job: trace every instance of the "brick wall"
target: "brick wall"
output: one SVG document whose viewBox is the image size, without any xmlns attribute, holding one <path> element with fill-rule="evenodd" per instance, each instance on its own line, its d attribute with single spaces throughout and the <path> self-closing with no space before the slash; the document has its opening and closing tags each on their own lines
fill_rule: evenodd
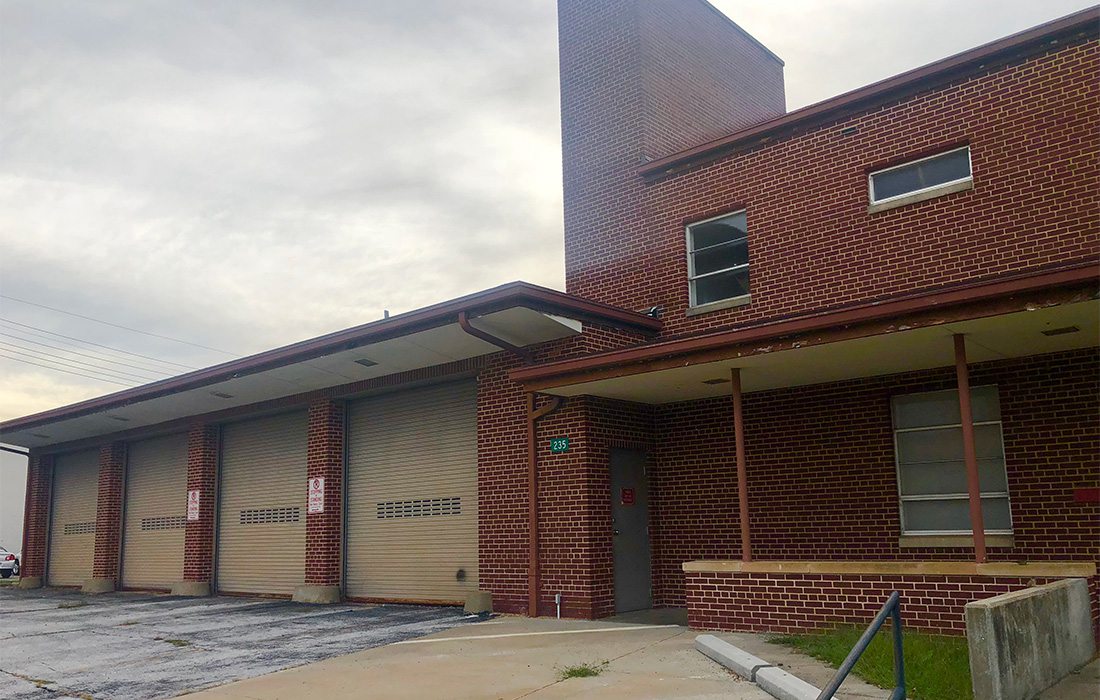
<svg viewBox="0 0 1100 700">
<path fill-rule="evenodd" d="M 187 492 L 199 490 L 199 520 L 188 520 L 186 524 L 184 555 L 184 581 L 210 583 L 214 556 L 214 539 L 217 469 L 219 453 L 219 431 L 216 425 L 195 425 L 188 431 Z"/>
<path fill-rule="evenodd" d="M 901 549 L 896 474 L 889 400 L 895 394 L 955 388 L 953 369 L 945 369 L 748 394 L 745 398 L 745 429 L 753 550 L 755 559 L 919 560 L 971 559 L 972 549 Z M 972 385 L 996 384 L 999 388 L 1015 547 L 990 549 L 990 560 L 1082 560 L 1100 562 L 1100 504 L 1074 502 L 1073 488 L 1095 486 L 1100 476 L 1100 353 L 1093 349 L 977 364 L 971 368 Z M 662 406 L 657 412 L 658 440 L 652 498 L 655 502 L 654 571 L 656 598 L 660 605 L 683 605 L 683 560 L 740 558 L 731 407 L 728 398 Z"/>
<path fill-rule="evenodd" d="M 310 404 L 308 416 L 307 469 L 309 479 L 324 478 L 324 512 L 318 513 L 307 512 L 305 584 L 321 586 L 339 586 L 341 579 L 342 519 L 342 489 L 344 477 L 344 445 L 345 427 L 343 403 L 321 399 Z"/>
<path fill-rule="evenodd" d="M 654 0 L 558 0 L 562 123 L 566 274 L 566 291 L 593 299 L 613 295 L 609 288 L 621 283 L 605 275 L 608 269 L 634 268 L 636 274 L 646 267 L 644 243 L 635 233 L 644 228 L 642 186 L 634 171 L 647 160 L 784 112 L 781 63 L 705 2 L 690 0 L 673 4 Z"/>
<path fill-rule="evenodd" d="M 125 443 L 115 442 L 101 447 L 99 455 L 98 490 L 97 498 L 95 540 L 92 574 L 92 579 L 117 579 L 119 572 L 122 518 L 123 480 L 126 450 Z"/>
<path fill-rule="evenodd" d="M 528 484 L 527 480 L 526 395 L 522 386 L 508 378 L 508 372 L 523 365 L 520 360 L 505 352 L 484 358 L 478 376 L 479 587 L 492 592 L 495 611 L 524 614 L 528 608 Z M 604 593 L 598 594 L 588 565 L 571 572 L 570 567 L 581 560 L 578 549 L 592 547 L 584 529 L 575 527 L 568 516 L 560 520 L 560 526 L 572 530 L 575 541 L 565 531 L 557 532 L 559 522 L 552 519 L 543 525 L 543 584 L 539 603 L 541 611 L 553 610 L 553 594 L 567 589 L 566 611 L 574 617 L 594 617 L 597 609 L 606 609 L 606 591 L 606 580 L 602 584 Z M 540 479 L 540 507 L 543 497 L 551 502 L 550 511 L 539 516 L 545 518 L 559 512 L 568 513 L 568 507 L 560 505 L 562 498 L 585 479 L 568 475 L 569 469 L 588 470 L 591 464 L 577 458 L 587 450 L 582 404 L 572 401 L 564 409 L 539 422 L 537 432 Z M 534 362 L 564 359 L 642 342 L 642 335 L 586 323 L 584 333 L 534 348 Z M 568 456 L 550 455 L 548 439 L 559 434 L 569 434 L 573 439 Z M 595 518 L 590 509 L 603 507 L 598 500 L 584 499 L 576 504 L 583 517 Z"/>
<path fill-rule="evenodd" d="M 614 613 L 614 592 L 611 514 L 610 510 L 609 451 L 615 447 L 649 449 L 652 432 L 653 410 L 648 406 L 594 397 L 577 397 L 540 423 L 537 433 L 540 471 L 539 506 L 541 576 L 539 598 L 539 614 L 555 614 L 554 595 L 562 593 L 562 614 L 569 617 L 600 618 Z M 549 445 L 553 437 L 570 437 L 569 451 L 552 455 Z"/>
<path fill-rule="evenodd" d="M 1058 580 L 1053 578 L 1032 578 L 973 576 L 828 575 L 817 574 L 707 573 L 690 572 L 687 577 L 689 623 L 692 628 L 746 632 L 796 633 L 842 625 L 866 626 L 893 591 L 900 592 L 903 626 L 939 634 L 960 635 L 965 633 L 964 607 L 966 603 Z M 1090 577 L 1089 584 L 1094 630 L 1098 619 L 1099 577 Z"/>
<path fill-rule="evenodd" d="M 32 454 L 29 459 L 25 498 L 24 521 L 24 536 L 20 558 L 21 577 L 44 577 L 45 571 L 49 524 L 49 512 L 51 496 L 51 484 L 54 460 L 52 455 Z"/>
<path fill-rule="evenodd" d="M 566 193 L 567 278 L 570 291 L 627 308 L 664 307 L 665 336 L 683 335 L 1088 259 L 1100 249 L 1100 169 L 1092 135 L 1100 129 L 1100 44 L 1092 40 L 1062 45 L 1046 53 L 969 75 L 798 133 L 781 134 L 762 145 L 647 183 L 636 175 L 621 180 L 605 173 L 606 190 L 594 185 Z M 740 209 L 747 209 L 751 271 L 751 304 L 689 317 L 684 224 Z M 963 144 L 972 146 L 974 189 L 869 215 L 866 176 L 869 170 Z M 603 162 L 600 150 L 580 137 L 575 150 L 565 149 L 567 159 Z M 608 114 L 621 129 L 638 129 L 636 123 Z M 631 86 L 608 94 L 629 98 Z M 568 93 L 563 89 L 563 109 L 568 117 Z"/>
</svg>

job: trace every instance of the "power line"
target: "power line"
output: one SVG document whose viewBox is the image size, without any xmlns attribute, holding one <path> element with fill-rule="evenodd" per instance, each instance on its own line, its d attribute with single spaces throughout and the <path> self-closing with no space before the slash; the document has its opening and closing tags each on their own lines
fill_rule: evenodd
<svg viewBox="0 0 1100 700">
<path fill-rule="evenodd" d="M 145 335 L 188 345 L 220 353 L 234 357 L 240 357 L 240 355 L 227 351 L 187 341 L 137 329 L 56 308 L 6 295 L 0 294 L 0 298 L 41 308 L 125 330 Z"/>
<path fill-rule="evenodd" d="M 50 370 L 84 377 L 118 385 L 126 387 L 131 387 L 135 384 L 121 382 L 63 369 L 48 366 L 14 357 L 7 356 L 0 353 L 0 357 L 30 365 L 32 365 Z"/>
<path fill-rule="evenodd" d="M 35 356 L 44 356 L 61 360 L 67 363 L 73 363 L 90 367 L 98 371 L 102 371 L 120 375 L 124 375 L 147 382 L 166 378 L 162 375 L 158 377 L 149 372 L 149 376 L 144 376 L 140 374 L 71 358 L 66 356 L 48 352 L 8 341 L 0 341 L 0 348 L 5 348 L 12 352 L 17 352 L 11 348 L 17 348 L 23 354 L 31 353 Z"/>
<path fill-rule="evenodd" d="M 58 333 L 8 319 L 0 317 L 0 322 L 2 322 L 31 329 L 54 336 L 105 349 L 170 365 L 173 365 L 187 369 L 195 370 L 199 368 L 185 364 L 169 361 L 146 355 L 108 346 L 74 337 Z"/>
<path fill-rule="evenodd" d="M 0 336 L 38 345 L 71 354 L 113 364 L 154 374 L 171 375 L 174 373 L 158 368 L 146 367 L 109 358 L 101 355 L 86 353 L 47 343 L 7 333 L 0 332 Z M 23 349 L 31 350 L 39 351 L 33 348 L 28 348 L 24 347 Z"/>
<path fill-rule="evenodd" d="M 120 370 L 116 370 L 97 365 L 38 351 L 28 352 L 0 345 L 1 350 L 64 366 L 87 371 L 91 371 L 114 378 L 124 379 L 128 381 L 133 380 L 145 383 L 157 380 L 145 377 Z M 58 358 L 56 359 L 45 359 L 47 358 Z"/>
</svg>

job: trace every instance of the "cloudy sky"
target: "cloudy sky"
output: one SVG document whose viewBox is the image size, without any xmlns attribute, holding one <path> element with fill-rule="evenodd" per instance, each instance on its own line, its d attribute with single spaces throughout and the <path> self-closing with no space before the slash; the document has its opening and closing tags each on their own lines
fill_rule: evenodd
<svg viewBox="0 0 1100 700">
<path fill-rule="evenodd" d="M 555 6 L 553 0 L 362 0 L 191 2 L 145 0 L 84 2 L 0 0 L 0 419 L 18 416 L 374 319 L 516 279 L 560 288 L 563 283 Z M 770 2 L 713 2 L 786 61 L 788 109 L 794 109 L 1089 6 L 1085 0 L 973 0 L 790 0 Z M 21 478 L 8 456 L 0 473 L 0 494 Z"/>
</svg>

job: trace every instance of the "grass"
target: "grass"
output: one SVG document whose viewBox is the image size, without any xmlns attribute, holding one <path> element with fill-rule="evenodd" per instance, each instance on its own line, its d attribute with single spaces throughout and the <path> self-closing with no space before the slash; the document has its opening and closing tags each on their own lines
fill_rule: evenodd
<svg viewBox="0 0 1100 700">
<path fill-rule="evenodd" d="M 179 647 L 184 647 L 191 646 L 191 642 L 183 639 L 165 639 L 161 641 L 163 641 L 174 646 Z"/>
<path fill-rule="evenodd" d="M 88 605 L 88 603 L 84 601 L 72 601 L 68 602 L 63 602 L 56 606 L 60 609 L 65 609 L 80 608 Z"/>
<path fill-rule="evenodd" d="M 570 666 L 564 668 L 559 671 L 559 680 L 565 680 L 572 678 L 585 678 L 599 676 L 609 663 L 605 661 L 598 664 L 588 664 L 588 663 Z"/>
<path fill-rule="evenodd" d="M 966 638 L 942 636 L 906 631 L 903 641 L 907 694 L 912 700 L 969 700 L 973 698 Z M 769 641 L 794 648 L 808 655 L 839 667 L 863 632 L 862 628 L 846 627 L 823 633 L 775 637 Z M 875 637 L 853 670 L 856 675 L 879 687 L 890 688 L 894 687 L 893 640 L 891 631 L 885 627 Z"/>
</svg>

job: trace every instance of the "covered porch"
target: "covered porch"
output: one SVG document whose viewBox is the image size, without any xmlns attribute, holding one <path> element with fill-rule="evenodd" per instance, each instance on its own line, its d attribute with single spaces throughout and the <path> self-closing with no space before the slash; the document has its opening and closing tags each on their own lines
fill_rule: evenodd
<svg viewBox="0 0 1100 700">
<path fill-rule="evenodd" d="M 868 621 L 891 590 L 900 590 L 912 625 L 935 632 L 962 633 L 964 603 L 1059 578 L 1089 578 L 1096 622 L 1098 545 L 1096 383 L 1100 309 L 1094 290 L 1062 287 L 1022 296 L 996 297 L 881 314 L 878 318 L 787 332 L 729 331 L 724 343 L 668 342 L 661 352 L 638 348 L 606 354 L 602 363 L 574 361 L 516 371 L 529 390 L 577 399 L 588 404 L 588 419 L 630 410 L 651 427 L 647 448 L 651 491 L 652 600 L 656 607 L 687 607 L 694 628 L 786 632 Z M 607 444 L 639 443 L 603 430 Z"/>
</svg>

